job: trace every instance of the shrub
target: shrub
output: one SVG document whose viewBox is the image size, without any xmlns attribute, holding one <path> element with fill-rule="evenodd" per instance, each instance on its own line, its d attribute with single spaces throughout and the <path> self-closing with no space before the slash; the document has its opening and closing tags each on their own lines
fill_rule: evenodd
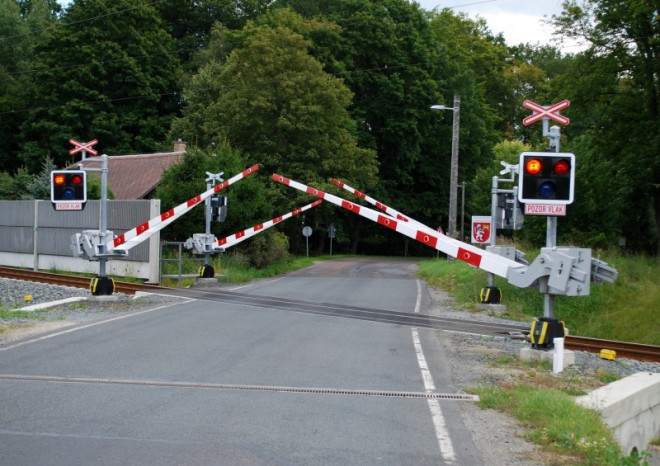
<svg viewBox="0 0 660 466">
<path fill-rule="evenodd" d="M 247 253 L 250 265 L 258 269 L 266 267 L 277 262 L 286 260 L 288 256 L 289 241 L 287 236 L 278 232 L 266 233 L 253 237 L 247 248 Z"/>
</svg>

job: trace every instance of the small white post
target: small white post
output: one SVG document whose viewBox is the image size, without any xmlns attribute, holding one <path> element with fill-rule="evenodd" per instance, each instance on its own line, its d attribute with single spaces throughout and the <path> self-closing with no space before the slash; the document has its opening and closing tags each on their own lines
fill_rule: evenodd
<svg viewBox="0 0 660 466">
<path fill-rule="evenodd" d="M 564 366 L 564 338 L 554 338 L 553 341 L 554 345 L 553 366 L 553 373 L 562 373 Z"/>
</svg>

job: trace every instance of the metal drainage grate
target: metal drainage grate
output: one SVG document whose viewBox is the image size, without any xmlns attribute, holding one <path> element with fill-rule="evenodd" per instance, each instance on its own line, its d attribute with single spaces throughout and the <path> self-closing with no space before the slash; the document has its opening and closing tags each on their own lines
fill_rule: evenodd
<svg viewBox="0 0 660 466">
<path fill-rule="evenodd" d="M 452 394 L 417 392 L 348 389 L 326 388 L 287 387 L 277 386 L 245 385 L 209 383 L 134 380 L 52 376 L 22 375 L 0 374 L 0 380 L 11 381 L 24 381 L 81 384 L 116 385 L 152 387 L 199 389 L 271 392 L 305 394 L 336 395 L 409 398 L 463 401 L 479 401 L 479 396 L 468 394 Z"/>
</svg>

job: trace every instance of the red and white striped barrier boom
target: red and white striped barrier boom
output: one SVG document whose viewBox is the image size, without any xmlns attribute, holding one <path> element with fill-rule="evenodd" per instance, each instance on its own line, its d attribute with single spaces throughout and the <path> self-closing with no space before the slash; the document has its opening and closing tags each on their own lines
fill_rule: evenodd
<svg viewBox="0 0 660 466">
<path fill-rule="evenodd" d="M 181 204 L 118 236 L 106 244 L 106 248 L 108 252 L 112 250 L 128 250 L 136 246 L 177 219 L 191 210 L 206 199 L 214 194 L 256 172 L 260 166 L 254 165 L 231 178 L 196 196 Z"/>
<path fill-rule="evenodd" d="M 374 210 L 353 203 L 328 193 L 316 189 L 274 173 L 271 178 L 277 182 L 298 190 L 302 191 L 348 210 L 402 234 L 487 272 L 506 278 L 513 269 L 528 268 L 524 265 L 499 255 L 485 251 L 476 247 L 433 231 L 418 227 L 382 214 Z"/>
<path fill-rule="evenodd" d="M 417 221 L 378 201 L 355 189 L 339 180 L 333 178 L 332 182 L 359 197 L 365 200 L 379 209 L 396 219 L 408 222 L 421 228 L 433 231 L 433 229 L 422 223 Z"/>
<path fill-rule="evenodd" d="M 321 199 L 312 203 L 266 222 L 254 226 L 254 227 L 241 231 L 217 241 L 217 247 L 221 247 L 226 249 L 235 245 L 269 228 L 285 220 L 312 208 L 322 203 Z"/>
</svg>

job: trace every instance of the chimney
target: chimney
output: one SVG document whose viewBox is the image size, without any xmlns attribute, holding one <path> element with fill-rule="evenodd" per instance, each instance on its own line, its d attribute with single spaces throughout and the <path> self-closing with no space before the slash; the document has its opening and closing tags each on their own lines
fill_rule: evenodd
<svg viewBox="0 0 660 466">
<path fill-rule="evenodd" d="M 187 143 L 183 141 L 179 138 L 178 140 L 174 142 L 174 149 L 173 147 L 174 152 L 185 152 L 186 150 L 186 145 Z"/>
</svg>

